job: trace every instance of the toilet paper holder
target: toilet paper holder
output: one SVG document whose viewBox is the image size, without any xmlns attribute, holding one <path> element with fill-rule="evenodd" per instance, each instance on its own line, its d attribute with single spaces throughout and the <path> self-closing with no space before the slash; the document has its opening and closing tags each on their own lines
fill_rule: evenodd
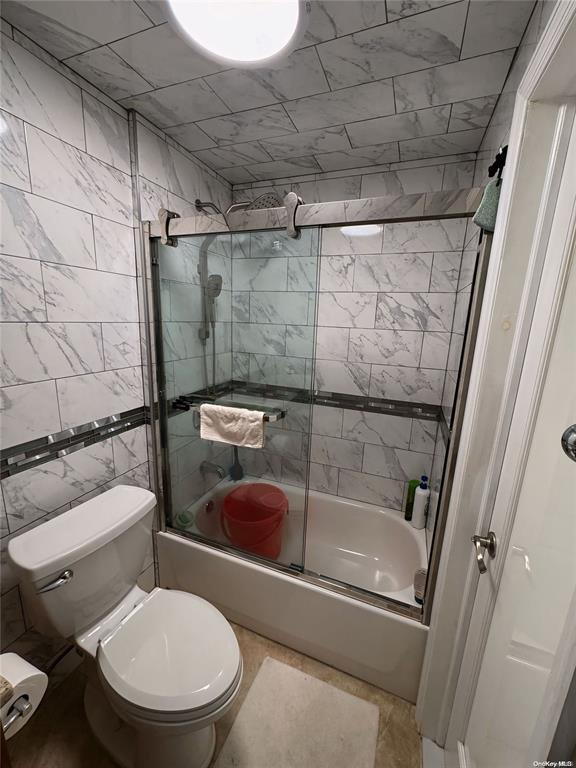
<svg viewBox="0 0 576 768">
<path fill-rule="evenodd" d="M 6 718 L 2 723 L 3 732 L 6 734 L 9 729 L 19 718 L 24 717 L 31 713 L 33 707 L 26 695 L 22 695 L 14 702 Z"/>
<path fill-rule="evenodd" d="M 7 652 L 0 655 L 0 719 L 2 723 L 2 732 L 8 740 L 19 732 L 30 720 L 40 704 L 47 690 L 48 680 L 46 673 L 38 669 L 15 653 Z"/>
</svg>

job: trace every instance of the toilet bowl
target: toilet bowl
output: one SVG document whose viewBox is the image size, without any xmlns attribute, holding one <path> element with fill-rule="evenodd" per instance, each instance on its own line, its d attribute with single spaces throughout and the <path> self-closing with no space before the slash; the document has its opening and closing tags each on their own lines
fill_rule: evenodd
<svg viewBox="0 0 576 768">
<path fill-rule="evenodd" d="M 165 713 L 169 720 L 182 720 L 180 713 L 186 713 L 186 717 L 195 720 L 205 717 L 229 699 L 231 691 L 236 687 L 241 671 L 241 659 L 236 638 L 229 624 L 219 611 L 203 599 L 187 593 L 156 588 L 142 600 L 122 622 L 100 642 L 97 655 L 99 672 L 105 688 L 112 691 L 138 716 L 146 717 L 145 712 Z"/>
<path fill-rule="evenodd" d="M 84 703 L 88 720 L 97 739 L 121 768 L 208 768 L 215 746 L 215 722 L 227 712 L 238 694 L 242 677 L 242 659 L 235 634 L 224 616 L 212 604 L 190 593 L 156 588 L 147 594 L 135 584 L 143 566 L 156 497 L 144 489 L 119 486 L 10 541 L 9 556 L 21 576 L 25 599 L 35 624 L 44 631 L 73 639 L 85 659 L 87 678 Z"/>
<path fill-rule="evenodd" d="M 98 739 L 124 768 L 168 765 L 172 768 L 205 768 L 210 763 L 215 747 L 214 724 L 232 705 L 238 693 L 242 677 L 242 661 L 236 637 L 229 624 L 219 611 L 202 598 L 183 592 L 156 588 L 148 594 L 110 631 L 97 642 L 95 661 L 97 680 L 92 676 L 87 694 L 86 710 L 91 727 Z M 94 635 L 89 631 L 76 639 L 78 646 L 90 656 L 94 651 Z M 124 725 L 120 740 L 117 720 L 101 712 L 108 705 Z"/>
</svg>

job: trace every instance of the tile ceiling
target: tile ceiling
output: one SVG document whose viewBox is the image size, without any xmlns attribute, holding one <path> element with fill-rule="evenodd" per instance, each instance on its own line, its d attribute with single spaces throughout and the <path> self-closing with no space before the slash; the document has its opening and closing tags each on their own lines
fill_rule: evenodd
<svg viewBox="0 0 576 768">
<path fill-rule="evenodd" d="M 163 0 L 4 0 L 2 14 L 13 25 L 127 108 L 134 108 L 233 183 L 363 167 L 402 160 L 412 160 L 477 150 L 532 10 L 534 0 L 312 0 L 308 28 L 299 48 L 272 68 L 246 70 L 226 68 L 197 54 L 168 26 Z"/>
</svg>

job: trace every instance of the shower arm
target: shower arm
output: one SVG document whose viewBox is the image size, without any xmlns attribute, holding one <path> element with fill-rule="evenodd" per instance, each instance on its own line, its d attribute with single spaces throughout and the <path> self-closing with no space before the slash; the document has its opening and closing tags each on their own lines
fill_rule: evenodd
<svg viewBox="0 0 576 768">
<path fill-rule="evenodd" d="M 208 210 L 210 210 L 218 215 L 225 216 L 221 210 L 213 203 L 209 201 L 204 202 L 197 198 L 194 203 L 196 211 L 205 213 Z"/>
</svg>

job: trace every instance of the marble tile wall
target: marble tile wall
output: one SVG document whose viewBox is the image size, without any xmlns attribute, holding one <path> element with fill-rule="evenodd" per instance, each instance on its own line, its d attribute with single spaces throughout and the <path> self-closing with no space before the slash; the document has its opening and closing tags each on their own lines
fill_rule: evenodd
<svg viewBox="0 0 576 768">
<path fill-rule="evenodd" d="M 143 404 L 134 232 L 134 216 L 127 118 L 66 77 L 7 36 L 2 35 L 2 123 L 8 151 L 3 154 L 2 185 L 0 191 L 2 296 L 1 359 L 2 444 L 5 448 Z M 120 481 L 148 485 L 148 460 L 145 427 L 130 432 L 2 480 L 2 644 L 8 644 L 27 627 L 16 578 L 7 562 L 7 544 L 11 537 L 65 510 L 83 496 Z"/>
<path fill-rule="evenodd" d="M 318 0 L 308 3 L 301 46 L 277 62 L 254 69 L 230 69 L 191 50 L 171 26 L 160 1 L 103 4 L 99 13 L 67 14 L 59 2 L 39 5 L 35 0 L 6 1 L 2 10 L 8 21 L 18 27 L 17 38 L 33 39 L 124 106 L 136 109 L 232 183 L 348 168 L 477 150 L 487 123 L 532 10 L 534 0 L 426 0 L 420 3 L 407 0 Z"/>
<path fill-rule="evenodd" d="M 217 235 L 209 234 L 179 239 L 177 248 L 159 246 L 158 255 L 159 261 L 164 368 L 166 376 L 166 397 L 171 398 L 203 389 L 212 384 L 213 337 L 216 351 L 215 384 L 230 380 L 232 373 L 232 275 L 231 242 L 233 236 L 226 234 Z M 222 276 L 222 291 L 215 301 L 215 319 L 214 338 L 211 330 L 206 346 L 201 343 L 199 332 L 202 326 L 202 290 L 198 268 L 205 259 L 207 275 L 217 274 Z M 206 355 L 206 369 L 202 362 Z"/>
<path fill-rule="evenodd" d="M 484 185 L 488 180 L 488 167 L 493 161 L 494 156 L 500 147 L 508 143 L 514 107 L 516 92 L 522 78 L 539 40 L 547 24 L 557 0 L 538 0 L 534 8 L 527 27 L 522 38 L 511 67 L 488 124 L 478 151 L 478 160 L 475 172 L 475 184 Z"/>
<path fill-rule="evenodd" d="M 0 105 L 10 152 L 3 155 L 6 166 L 0 191 L 2 296 L 2 362 L 3 444 L 5 448 L 143 404 L 142 391 L 132 189 L 127 119 L 3 34 L 2 47 L 3 84 Z"/>
<path fill-rule="evenodd" d="M 233 378 L 258 383 L 309 389 L 311 385 L 316 301 L 319 228 L 303 229 L 299 239 L 293 240 L 280 231 L 237 233 L 232 236 L 232 276 L 233 280 L 232 309 L 232 327 Z"/>
<path fill-rule="evenodd" d="M 369 153 L 362 156 L 348 152 L 349 160 L 345 170 L 332 171 L 327 167 L 320 172 L 283 178 L 279 176 L 266 181 L 239 183 L 233 185 L 233 202 L 252 200 L 264 193 L 275 191 L 282 199 L 287 192 L 294 191 L 301 196 L 306 203 L 327 202 L 376 196 L 393 196 L 458 189 L 466 189 L 473 186 L 477 152 L 468 152 L 464 149 L 448 148 L 442 157 L 409 160 L 401 162 L 387 162 L 382 149 L 377 154 Z M 327 153 L 322 157 L 338 154 L 341 164 L 343 152 Z"/>
<path fill-rule="evenodd" d="M 143 404 L 140 288 L 135 246 L 135 229 L 140 219 L 155 218 L 160 205 L 188 215 L 195 198 L 211 199 L 224 209 L 230 202 L 230 186 L 151 124 L 138 122 L 137 159 L 141 174 L 133 175 L 128 112 L 8 25 L 3 25 L 1 110 L 2 184 L 0 189 L 1 359 L 2 446 L 6 448 Z M 7 564 L 6 549 L 9 538 L 120 482 L 149 487 L 147 431 L 142 427 L 2 480 L 0 492 L 0 517 L 2 540 L 2 641 L 5 646 L 30 627 L 23 611 L 17 580 Z M 184 311 L 186 297 L 175 292 L 175 319 Z"/>
<path fill-rule="evenodd" d="M 321 390 L 437 405 L 441 404 L 465 243 L 466 219 L 453 219 L 405 223 L 325 228 L 322 233 L 315 386 Z M 466 254 L 466 264 L 475 256 Z"/>
<path fill-rule="evenodd" d="M 196 212 L 194 202 L 197 198 L 214 203 L 224 212 L 231 203 L 231 185 L 196 159 L 173 138 L 139 115 L 137 115 L 137 131 L 139 200 L 142 220 L 157 220 L 159 208 L 164 207 L 183 216 L 198 218 L 198 231 L 208 231 L 212 218 Z M 223 219 L 214 216 L 214 225 L 219 229 L 223 229 Z"/>
</svg>

